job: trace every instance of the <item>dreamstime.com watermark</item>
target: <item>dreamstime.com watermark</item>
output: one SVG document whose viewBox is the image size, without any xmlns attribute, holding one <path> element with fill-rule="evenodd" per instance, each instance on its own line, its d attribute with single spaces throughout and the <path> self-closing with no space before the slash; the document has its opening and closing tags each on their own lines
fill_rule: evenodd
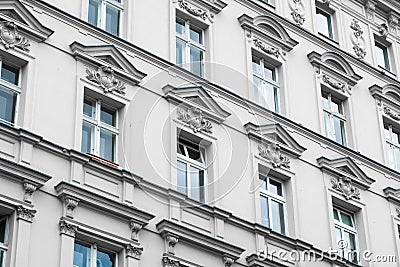
<svg viewBox="0 0 400 267">
<path fill-rule="evenodd" d="M 258 259 L 262 261 L 270 260 L 271 261 L 278 259 L 279 261 L 290 262 L 318 262 L 326 260 L 332 261 L 336 261 L 343 258 L 354 262 L 358 262 L 363 261 L 367 262 L 384 263 L 394 263 L 398 261 L 397 256 L 393 255 L 381 255 L 376 254 L 369 250 L 359 251 L 349 250 L 347 249 L 348 245 L 345 240 L 340 240 L 337 245 L 338 249 L 328 248 L 330 249 L 318 252 L 311 250 L 297 251 L 299 250 L 267 250 L 267 252 L 262 251 L 258 253 Z"/>
</svg>

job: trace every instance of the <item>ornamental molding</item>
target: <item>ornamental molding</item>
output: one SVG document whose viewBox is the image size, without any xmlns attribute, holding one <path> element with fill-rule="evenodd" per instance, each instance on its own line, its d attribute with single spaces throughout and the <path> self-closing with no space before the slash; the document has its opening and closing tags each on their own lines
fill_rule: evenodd
<svg viewBox="0 0 400 267">
<path fill-rule="evenodd" d="M 166 249 L 166 253 L 173 255 L 175 255 L 175 247 L 176 245 L 179 241 L 179 237 L 175 235 L 168 234 L 164 237 L 165 241 Z"/>
<path fill-rule="evenodd" d="M 26 51 L 28 52 L 30 51 L 29 47 L 30 45 L 29 40 L 19 34 L 18 28 L 16 24 L 13 22 L 8 21 L 4 22 L 0 22 L 0 40 L 6 49 L 11 49 L 18 48 L 22 50 L 22 51 Z"/>
<path fill-rule="evenodd" d="M 134 244 L 130 243 L 125 246 L 126 253 L 126 257 L 131 257 L 140 260 L 142 254 L 144 249 L 143 248 L 143 247 L 138 246 Z"/>
<path fill-rule="evenodd" d="M 234 259 L 228 256 L 224 256 L 222 259 L 225 267 L 230 267 L 235 261 Z"/>
<path fill-rule="evenodd" d="M 37 184 L 36 184 L 29 182 L 24 182 L 23 184 L 24 192 L 24 196 L 23 201 L 28 203 L 32 203 L 33 198 L 32 195 L 37 189 Z"/>
<path fill-rule="evenodd" d="M 375 20 L 374 19 L 374 15 L 376 7 L 376 0 L 367 0 L 365 3 L 366 18 L 371 21 Z"/>
<path fill-rule="evenodd" d="M 381 23 L 383 24 L 378 25 L 378 32 L 380 33 L 381 37 L 385 38 L 386 39 L 388 35 L 389 31 L 388 25 L 385 23 Z"/>
<path fill-rule="evenodd" d="M 322 77 L 322 81 L 330 86 L 336 90 L 340 91 L 343 93 L 347 93 L 351 94 L 351 89 L 348 85 L 347 83 L 344 83 L 337 80 L 325 74 L 323 74 Z"/>
<path fill-rule="evenodd" d="M 387 107 L 383 107 L 385 108 L 383 109 L 385 114 L 391 118 L 397 121 L 400 121 L 400 113 L 397 113 L 395 112 L 391 109 Z"/>
<path fill-rule="evenodd" d="M 78 229 L 78 226 L 70 223 L 60 218 L 59 225 L 60 234 L 63 234 L 74 238 L 76 233 Z"/>
<path fill-rule="evenodd" d="M 305 8 L 303 2 L 302 4 L 302 0 L 290 0 L 289 3 L 289 7 L 291 11 L 291 15 L 295 23 L 300 26 L 304 24 L 305 20 Z"/>
<path fill-rule="evenodd" d="M 353 44 L 353 49 L 357 57 L 361 59 L 364 59 L 366 55 L 365 41 L 363 37 L 363 32 L 358 20 L 354 19 L 353 19 L 350 25 L 350 29 L 354 30 L 353 31 L 351 38 L 351 40 Z"/>
<path fill-rule="evenodd" d="M 186 11 L 190 14 L 194 16 L 198 17 L 204 20 L 208 19 L 212 20 L 214 16 L 207 11 L 196 7 L 184 0 L 178 0 L 178 3 L 181 8 Z"/>
<path fill-rule="evenodd" d="M 281 153 L 281 150 L 279 145 L 272 143 L 267 145 L 261 144 L 258 145 L 259 155 L 260 156 L 265 159 L 271 162 L 271 163 L 274 169 L 275 168 L 284 167 L 288 169 L 290 168 L 290 162 L 289 158 Z"/>
<path fill-rule="evenodd" d="M 258 39 L 253 39 L 255 47 L 259 49 L 267 54 L 269 54 L 275 56 L 276 58 L 280 58 L 278 57 L 284 53 L 281 53 L 280 49 L 277 48 L 272 46 L 268 46 Z"/>
<path fill-rule="evenodd" d="M 30 209 L 25 207 L 21 205 L 17 207 L 17 212 L 16 210 L 17 215 L 17 219 L 20 220 L 20 219 L 28 222 L 32 222 L 32 220 L 34 217 L 36 213 L 36 210 Z"/>
<path fill-rule="evenodd" d="M 183 122 L 189 127 L 193 130 L 194 134 L 195 133 L 199 132 L 212 133 L 212 125 L 210 121 L 203 116 L 203 112 L 200 109 L 196 108 L 187 108 L 189 109 L 178 108 L 178 120 L 182 121 Z"/>
<path fill-rule="evenodd" d="M 396 34 L 397 32 L 397 27 L 399 24 L 399 18 L 397 14 L 396 14 L 392 11 L 389 12 L 388 20 L 388 24 L 390 32 Z"/>
<path fill-rule="evenodd" d="M 162 259 L 162 263 L 164 267 L 180 267 L 181 265 L 180 261 L 176 259 L 170 257 L 166 255 L 164 255 Z"/>
<path fill-rule="evenodd" d="M 396 217 L 400 218 L 400 207 L 396 207 L 395 209 L 396 213 Z"/>
<path fill-rule="evenodd" d="M 125 87 L 126 89 L 124 82 L 123 82 L 115 77 L 114 71 L 112 67 L 106 66 L 101 66 L 96 70 L 92 70 L 88 68 L 86 68 L 86 72 L 87 74 L 86 78 L 90 81 L 97 83 L 103 90 L 105 94 L 112 92 L 117 92 L 120 94 L 124 95 L 125 93 Z"/>
<path fill-rule="evenodd" d="M 331 180 L 332 188 L 340 193 L 344 196 L 346 200 L 355 199 L 359 200 L 360 198 L 360 192 L 358 188 L 352 185 L 351 179 L 347 178 L 348 177 L 336 178 L 332 177 Z"/>
<path fill-rule="evenodd" d="M 70 196 L 66 196 L 65 198 L 64 196 L 64 203 L 65 215 L 68 219 L 69 218 L 73 219 L 73 213 L 74 209 L 78 206 L 79 202 L 79 199 Z"/>
<path fill-rule="evenodd" d="M 138 241 L 139 237 L 138 236 L 139 232 L 142 228 L 143 227 L 142 224 L 139 223 L 134 220 L 131 219 L 129 223 L 129 226 L 131 230 L 131 239 L 135 241 Z"/>
</svg>

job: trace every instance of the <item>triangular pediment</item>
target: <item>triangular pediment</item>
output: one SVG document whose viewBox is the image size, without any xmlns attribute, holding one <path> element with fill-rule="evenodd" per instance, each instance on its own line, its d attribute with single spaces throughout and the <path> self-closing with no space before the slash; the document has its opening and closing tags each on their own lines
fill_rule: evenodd
<svg viewBox="0 0 400 267">
<path fill-rule="evenodd" d="M 359 185 L 359 187 L 366 189 L 370 187 L 370 186 L 375 180 L 369 177 L 350 157 L 345 157 L 334 159 L 330 159 L 323 157 L 319 157 L 317 161 L 321 169 L 326 170 L 338 177 L 345 177 L 350 179 L 354 183 Z"/>
<path fill-rule="evenodd" d="M 246 124 L 245 123 L 244 127 L 248 134 L 250 138 L 258 140 L 262 142 L 278 144 L 281 148 L 281 149 L 294 156 L 299 157 L 306 149 L 299 144 L 280 124 L 268 124 L 259 126 L 250 122 Z"/>
<path fill-rule="evenodd" d="M 205 89 L 201 86 L 175 87 L 167 85 L 163 87 L 164 96 L 169 100 L 178 104 L 183 104 L 190 107 L 198 108 L 204 113 L 211 119 L 220 123 L 224 121 L 231 114 L 223 109 Z"/>
<path fill-rule="evenodd" d="M 73 42 L 70 47 L 75 58 L 80 59 L 87 62 L 95 65 L 98 67 L 110 67 L 114 70 L 117 75 L 124 77 L 135 82 L 135 83 L 139 83 L 146 75 L 135 68 L 129 60 L 113 45 L 96 45 L 86 46 L 77 42 Z"/>
<path fill-rule="evenodd" d="M 54 31 L 48 28 L 41 24 L 39 20 L 18 0 L 0 0 L 0 22 L 9 22 L 14 23 L 17 28 L 18 33 L 21 33 L 27 35 L 37 41 L 42 41 L 48 38 Z"/>
</svg>

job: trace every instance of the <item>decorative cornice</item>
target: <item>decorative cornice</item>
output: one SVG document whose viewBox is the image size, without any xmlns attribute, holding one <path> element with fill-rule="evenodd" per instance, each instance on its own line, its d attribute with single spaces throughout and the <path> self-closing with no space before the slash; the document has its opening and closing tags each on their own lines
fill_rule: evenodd
<svg viewBox="0 0 400 267">
<path fill-rule="evenodd" d="M 289 158 L 281 153 L 281 150 L 279 145 L 271 143 L 267 145 L 261 144 L 258 145 L 259 154 L 261 157 L 266 159 L 271 162 L 272 166 L 275 168 L 281 167 L 290 168 L 290 162 Z"/>
<path fill-rule="evenodd" d="M 200 109 L 196 108 L 189 108 L 185 110 L 182 108 L 178 108 L 178 120 L 179 120 L 183 122 L 195 132 L 195 133 L 200 132 L 212 133 L 212 127 L 211 123 L 208 119 L 204 118 L 203 113 Z"/>
<path fill-rule="evenodd" d="M 110 67 L 105 66 L 101 66 L 96 70 L 92 70 L 88 68 L 86 70 L 87 76 L 86 76 L 88 80 L 97 83 L 104 91 L 104 93 L 114 92 L 114 91 L 119 93 L 123 95 L 125 94 L 125 84 L 120 80 L 116 78 L 114 74 L 114 70 Z"/>
<path fill-rule="evenodd" d="M 31 203 L 32 203 L 32 196 L 33 192 L 37 190 L 37 185 L 36 183 L 32 183 L 27 181 L 23 183 L 24 193 L 24 199 L 23 197 L 24 202 Z"/>
<path fill-rule="evenodd" d="M 361 59 L 362 59 L 366 56 L 366 52 L 365 43 L 363 36 L 363 32 L 358 20 L 354 19 L 353 19 L 350 25 L 350 27 L 353 31 L 352 38 L 351 38 L 353 45 L 353 49 L 356 55 Z"/>
<path fill-rule="evenodd" d="M 261 50 L 267 54 L 269 54 L 273 55 L 277 58 L 281 55 L 282 55 L 281 51 L 278 48 L 266 45 L 261 41 L 257 39 L 254 39 L 254 43 L 255 47 Z"/>
<path fill-rule="evenodd" d="M 289 7 L 291 10 L 291 15 L 295 23 L 300 26 L 304 24 L 305 20 L 305 17 L 304 6 L 302 2 L 302 0 L 292 0 L 290 1 L 289 2 Z"/>
<path fill-rule="evenodd" d="M 400 113 L 397 113 L 395 112 L 391 109 L 387 107 L 384 107 L 384 113 L 390 117 L 391 118 L 397 121 L 400 121 Z"/>
<path fill-rule="evenodd" d="M 139 260 L 143 252 L 143 248 L 131 243 L 125 246 L 126 253 L 126 257 L 131 257 Z"/>
<path fill-rule="evenodd" d="M 327 84 L 331 86 L 331 87 L 344 93 L 350 93 L 351 91 L 351 90 L 347 83 L 345 83 L 338 81 L 335 79 L 325 74 L 323 74 L 322 77 L 322 81 Z"/>
<path fill-rule="evenodd" d="M 4 22 L 0 22 L 0 40 L 6 49 L 10 49 L 17 48 L 21 49 L 21 50 L 29 52 L 29 47 L 30 45 L 29 40 L 19 34 L 18 28 L 16 24 L 14 22 L 6 21 Z"/>
<path fill-rule="evenodd" d="M 360 193 L 359 189 L 353 186 L 351 181 L 352 180 L 346 177 L 338 178 L 331 177 L 332 188 L 335 190 L 339 192 L 348 200 L 352 199 L 352 198 L 356 199 L 360 199 Z"/>
<path fill-rule="evenodd" d="M 204 20 L 206 20 L 208 17 L 211 21 L 213 19 L 213 15 L 208 13 L 207 11 L 195 7 L 186 1 L 184 0 L 178 0 L 179 6 L 190 14 L 194 16 L 199 17 Z"/>
<path fill-rule="evenodd" d="M 70 236 L 74 238 L 78 228 L 79 227 L 66 221 L 60 218 L 59 225 L 60 234 L 62 234 Z"/>
<path fill-rule="evenodd" d="M 21 205 L 17 207 L 17 212 L 16 210 L 17 215 L 17 219 L 20 220 L 20 219 L 28 222 L 32 222 L 32 220 L 34 217 L 36 213 L 36 210 L 30 209 L 25 207 Z"/>
<path fill-rule="evenodd" d="M 69 218 L 73 219 L 73 213 L 74 209 L 78 206 L 79 200 L 79 199 L 71 197 L 72 196 L 67 196 L 64 198 L 65 212 L 65 216 Z"/>
</svg>

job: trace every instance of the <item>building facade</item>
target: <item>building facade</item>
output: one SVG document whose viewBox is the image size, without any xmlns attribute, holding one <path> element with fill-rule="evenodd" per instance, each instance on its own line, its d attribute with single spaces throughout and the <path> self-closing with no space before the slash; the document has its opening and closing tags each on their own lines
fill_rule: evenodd
<svg viewBox="0 0 400 267">
<path fill-rule="evenodd" d="M 59 266 L 64 267 L 219 266 L 399 266 L 400 253 L 400 3 L 395 0 L 73 0 L 1 0 L 0 8 L 0 267 L 20 267 Z"/>
</svg>

